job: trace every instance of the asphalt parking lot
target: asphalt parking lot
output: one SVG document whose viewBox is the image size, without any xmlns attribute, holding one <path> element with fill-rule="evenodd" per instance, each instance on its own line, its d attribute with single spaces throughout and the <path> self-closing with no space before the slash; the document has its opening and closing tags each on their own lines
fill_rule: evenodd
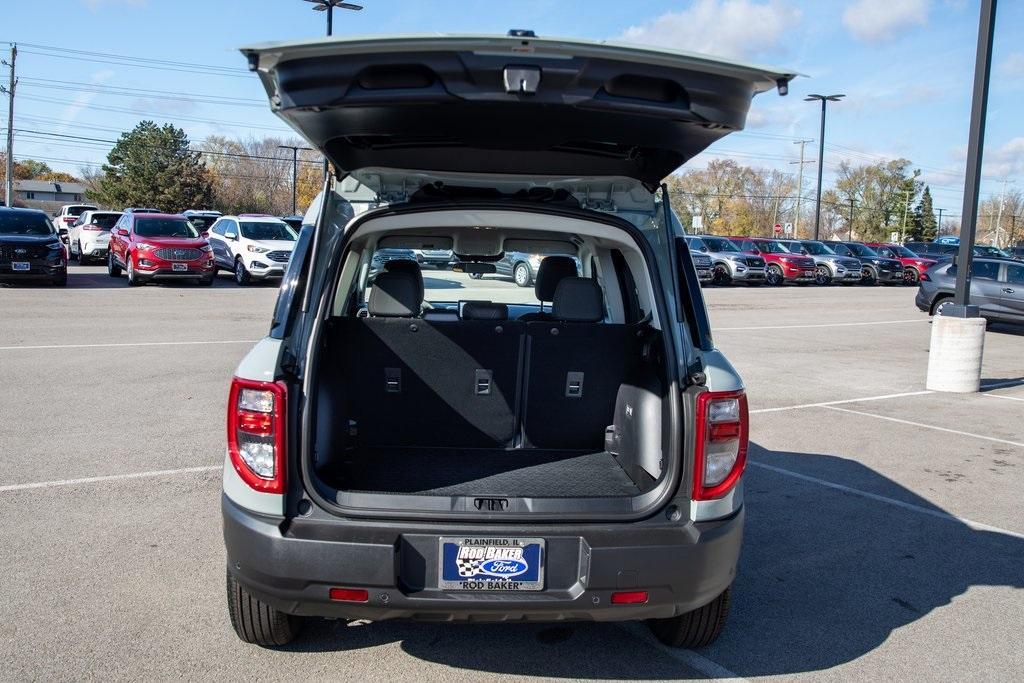
<svg viewBox="0 0 1024 683">
<path fill-rule="evenodd" d="M 0 516 L 1 677 L 13 680 L 44 678 L 476 679 L 529 676 L 592 679 L 758 678 L 909 679 L 1013 679 L 1024 666 L 1020 635 L 1024 630 L 1024 519 L 1020 505 L 1024 479 L 1024 331 L 995 326 L 986 335 L 983 392 L 965 397 L 924 391 L 930 325 L 913 306 L 913 288 L 705 289 L 717 341 L 743 375 L 750 395 L 752 443 L 746 485 L 748 525 L 732 614 L 722 639 L 700 653 L 665 649 L 636 624 L 474 625 L 314 622 L 297 643 L 282 652 L 242 645 L 230 629 L 225 604 L 219 501 L 226 395 L 232 370 L 253 342 L 265 333 L 276 294 L 274 286 L 238 287 L 223 273 L 213 288 L 184 285 L 129 288 L 97 267 L 71 267 L 69 288 L 0 287 L 0 361 L 7 390 L 0 395 Z M 501 298 L 515 287 L 506 281 L 464 281 L 465 298 Z"/>
</svg>

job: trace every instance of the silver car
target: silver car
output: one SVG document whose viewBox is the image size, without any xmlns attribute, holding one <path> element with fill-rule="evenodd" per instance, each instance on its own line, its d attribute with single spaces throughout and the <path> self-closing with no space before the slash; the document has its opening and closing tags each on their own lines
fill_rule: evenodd
<svg viewBox="0 0 1024 683">
<path fill-rule="evenodd" d="M 1024 264 L 1007 259 L 978 258 L 973 261 L 971 272 L 970 303 L 978 305 L 982 316 L 989 320 L 1018 323 L 1024 323 Z M 915 302 L 918 308 L 933 315 L 939 312 L 943 306 L 952 303 L 956 285 L 957 265 L 948 260 L 931 267 L 921 278 Z"/>
<path fill-rule="evenodd" d="M 812 240 L 787 240 L 781 242 L 785 247 L 794 253 L 806 255 L 812 258 L 816 265 L 816 273 L 815 282 L 819 285 L 826 285 L 836 282 L 844 284 L 858 284 L 862 277 L 862 266 L 859 259 L 839 255 L 827 245 L 821 242 Z"/>
<path fill-rule="evenodd" d="M 743 252 L 733 242 L 726 238 L 708 235 L 689 236 L 686 241 L 692 252 L 707 254 L 712 259 L 712 283 L 719 285 L 726 285 L 736 282 L 743 282 L 755 286 L 761 285 L 765 280 L 765 261 L 762 257 Z"/>
</svg>

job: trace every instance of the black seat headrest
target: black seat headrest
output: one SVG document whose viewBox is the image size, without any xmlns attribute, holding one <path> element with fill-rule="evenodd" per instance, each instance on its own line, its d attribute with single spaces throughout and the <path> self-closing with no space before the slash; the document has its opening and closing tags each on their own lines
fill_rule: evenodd
<svg viewBox="0 0 1024 683">
<path fill-rule="evenodd" d="M 374 280 L 368 303 L 369 315 L 377 317 L 417 317 L 420 313 L 423 300 L 423 287 L 421 277 L 406 270 L 392 271 L 387 270 L 378 274 Z"/>
<path fill-rule="evenodd" d="M 575 277 L 578 273 L 575 260 L 568 256 L 548 256 L 542 260 L 535 278 L 535 296 L 540 301 L 553 301 L 558 284 L 566 277 Z"/>
<path fill-rule="evenodd" d="M 462 315 L 462 320 L 479 320 L 502 321 L 508 319 L 508 306 L 505 304 L 486 301 L 468 301 L 463 304 Z"/>
<path fill-rule="evenodd" d="M 407 272 L 414 275 L 418 280 L 422 298 L 423 286 L 423 280 L 421 267 L 419 263 L 413 260 L 407 259 L 395 259 L 384 264 L 384 270 L 390 272 Z"/>
<path fill-rule="evenodd" d="M 598 322 L 604 319 L 603 296 L 600 287 L 596 281 L 592 279 L 579 277 L 569 277 L 563 279 L 558 285 L 553 298 L 552 315 L 555 320 L 574 322 Z"/>
</svg>

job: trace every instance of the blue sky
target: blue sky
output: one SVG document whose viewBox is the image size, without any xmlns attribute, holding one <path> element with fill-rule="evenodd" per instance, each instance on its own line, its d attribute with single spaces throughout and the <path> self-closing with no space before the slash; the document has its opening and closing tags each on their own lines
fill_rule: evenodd
<svg viewBox="0 0 1024 683">
<path fill-rule="evenodd" d="M 912 160 L 932 187 L 935 205 L 956 216 L 960 212 L 979 0 L 687 0 L 460 2 L 453 1 L 365 0 L 363 12 L 336 12 L 335 35 L 454 32 L 504 33 L 509 28 L 533 28 L 539 35 L 626 40 L 708 53 L 791 68 L 808 76 L 795 81 L 787 98 L 769 93 L 756 98 L 745 132 L 732 135 L 690 163 L 699 165 L 716 156 L 795 173 L 798 148 L 793 139 L 817 139 L 819 109 L 802 99 L 806 93 L 846 93 L 847 100 L 830 108 L 825 153 L 826 181 L 842 158 L 861 163 L 902 156 Z M 325 17 L 300 0 L 52 0 L 46 3 L 6 0 L 0 30 L 0 41 L 20 43 L 17 129 L 110 140 L 143 118 L 174 122 L 197 140 L 213 133 L 232 135 L 288 134 L 287 128 L 268 112 L 257 78 L 247 74 L 236 48 L 246 43 L 320 36 Z M 998 12 L 982 197 L 999 194 L 1007 177 L 1013 188 L 1024 190 L 1024 2 L 1003 0 Z M 86 162 L 102 162 L 110 144 L 16 132 L 16 157 L 44 158 L 55 168 L 75 172 Z M 130 61 L 67 52 L 77 50 L 128 56 Z M 205 65 L 200 69 L 167 65 L 166 61 Z M 807 158 L 816 158 L 816 147 L 808 145 Z M 162 60 L 148 69 L 142 59 Z M 804 180 L 813 182 L 813 165 Z"/>
</svg>

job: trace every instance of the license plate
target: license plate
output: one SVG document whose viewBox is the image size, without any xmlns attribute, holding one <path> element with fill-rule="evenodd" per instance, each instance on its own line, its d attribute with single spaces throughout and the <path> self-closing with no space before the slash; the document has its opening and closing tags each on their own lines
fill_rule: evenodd
<svg viewBox="0 0 1024 683">
<path fill-rule="evenodd" d="M 544 585 L 545 540 L 540 538 L 492 538 L 448 537 L 439 539 L 440 566 L 439 571 L 439 588 L 447 590 L 481 591 L 541 591 Z"/>
<path fill-rule="evenodd" d="M 184 272 L 188 271 L 188 265 L 183 263 L 172 263 L 172 270 L 178 272 Z"/>
<path fill-rule="evenodd" d="M 30 262 L 12 262 L 12 270 L 22 272 L 30 270 Z"/>
<path fill-rule="evenodd" d="M 700 277 L 707 277 L 710 273 L 710 271 L 703 269 L 697 270 L 699 278 Z"/>
</svg>

